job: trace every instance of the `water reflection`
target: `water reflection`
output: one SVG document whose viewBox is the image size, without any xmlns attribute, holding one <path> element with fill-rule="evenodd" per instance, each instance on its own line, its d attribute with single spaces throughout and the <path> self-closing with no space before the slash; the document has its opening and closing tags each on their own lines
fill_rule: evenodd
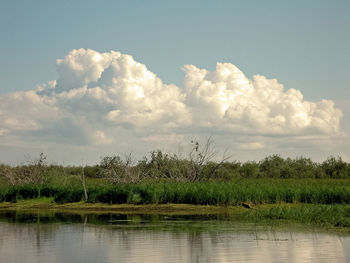
<svg viewBox="0 0 350 263">
<path fill-rule="evenodd" d="M 159 262 L 345 262 L 350 259 L 347 253 L 350 248 L 349 238 L 327 233 L 322 233 L 315 230 L 307 231 L 294 226 L 277 226 L 265 225 L 259 226 L 253 223 L 246 223 L 231 221 L 227 215 L 193 216 L 137 215 L 106 214 L 25 213 L 6 212 L 0 214 L 0 262 L 150 262 L 154 263 Z"/>
</svg>

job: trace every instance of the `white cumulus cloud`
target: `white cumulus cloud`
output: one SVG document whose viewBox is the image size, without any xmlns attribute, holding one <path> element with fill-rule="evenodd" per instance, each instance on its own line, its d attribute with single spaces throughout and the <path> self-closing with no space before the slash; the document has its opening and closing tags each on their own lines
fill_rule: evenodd
<svg viewBox="0 0 350 263">
<path fill-rule="evenodd" d="M 269 79 L 258 74 L 249 79 L 235 65 L 228 63 L 217 63 L 216 70 L 212 72 L 192 65 L 184 65 L 185 77 L 183 89 L 171 84 L 166 84 L 143 64 L 134 60 L 132 56 L 113 51 L 102 53 L 89 49 L 73 50 L 62 59 L 57 60 L 58 79 L 31 90 L 7 94 L 0 96 L 0 144 L 9 145 L 9 137 L 13 142 L 27 141 L 35 141 L 82 145 L 105 145 L 126 143 L 124 139 L 126 134 L 130 143 L 147 142 L 153 145 L 149 148 L 158 147 L 157 143 L 166 144 L 175 137 L 177 141 L 199 134 L 222 134 L 222 138 L 236 138 L 237 149 L 250 150 L 264 149 L 267 144 L 266 137 L 277 136 L 336 136 L 340 131 L 340 121 L 342 113 L 331 100 L 305 101 L 301 92 L 295 89 L 284 90 L 283 86 L 275 79 Z"/>
<path fill-rule="evenodd" d="M 283 86 L 275 79 L 269 79 L 260 75 L 255 75 L 251 81 L 235 66 L 229 63 L 217 63 L 216 70 L 212 72 L 189 65 L 184 66 L 185 75 L 185 88 L 187 96 L 186 103 L 193 115 L 193 124 L 202 127 L 215 127 L 215 129 L 239 132 L 270 134 L 287 134 L 320 133 L 327 134 L 339 132 L 339 122 L 342 114 L 340 109 L 335 108 L 333 102 L 329 100 L 324 100 L 317 102 L 305 101 L 301 92 L 295 89 L 291 89 L 284 91 Z"/>
<path fill-rule="evenodd" d="M 57 60 L 58 71 L 60 75 L 57 81 L 57 88 L 55 96 L 59 98 L 59 102 L 63 107 L 71 112 L 78 112 L 89 116 L 88 121 L 103 123 L 107 126 L 125 125 L 135 127 L 150 127 L 161 124 L 164 127 L 172 127 L 182 123 L 189 123 L 189 116 L 184 101 L 185 97 L 177 86 L 164 84 L 156 75 L 148 70 L 145 65 L 135 61 L 131 56 L 112 51 L 108 53 L 99 53 L 95 51 L 81 49 L 72 51 L 62 60 Z M 106 121 L 110 123 L 104 123 Z"/>
</svg>

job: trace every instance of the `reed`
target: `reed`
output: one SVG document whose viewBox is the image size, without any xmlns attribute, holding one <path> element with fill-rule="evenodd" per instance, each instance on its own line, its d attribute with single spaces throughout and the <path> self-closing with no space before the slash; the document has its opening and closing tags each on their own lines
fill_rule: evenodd
<svg viewBox="0 0 350 263">
<path fill-rule="evenodd" d="M 92 180 L 87 180 L 86 185 L 88 196 L 87 202 L 93 203 L 102 202 L 100 203 L 119 204 L 123 203 L 136 204 L 164 204 L 168 203 L 181 204 L 210 205 L 239 205 L 245 202 L 256 204 L 297 203 L 320 204 L 350 204 L 350 180 L 342 179 L 242 179 L 227 181 L 220 181 L 214 180 L 203 182 L 181 182 L 167 181 L 159 182 L 151 181 L 134 184 L 126 184 L 114 185 L 104 181 L 96 183 L 97 178 Z M 54 201 L 58 203 L 78 202 L 84 200 L 84 191 L 80 182 L 76 179 L 72 183 L 62 184 L 53 184 L 35 185 L 31 184 L 16 186 L 0 186 L 0 202 L 6 201 L 11 202 L 28 199 L 42 197 L 54 197 Z"/>
</svg>

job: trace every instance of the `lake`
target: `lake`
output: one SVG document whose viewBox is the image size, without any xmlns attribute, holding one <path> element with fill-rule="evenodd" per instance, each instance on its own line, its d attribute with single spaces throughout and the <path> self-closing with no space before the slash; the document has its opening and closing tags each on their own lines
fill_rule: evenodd
<svg viewBox="0 0 350 263">
<path fill-rule="evenodd" d="M 86 213 L 82 214 L 58 212 L 28 212 L 0 211 L 0 262 L 6 263 L 17 262 L 128 262 L 282 262 L 350 262 L 350 236 L 327 231 L 318 228 L 302 225 L 273 222 L 258 223 L 250 222 L 238 222 L 231 219 L 229 215 L 148 215 L 105 213 Z"/>
</svg>

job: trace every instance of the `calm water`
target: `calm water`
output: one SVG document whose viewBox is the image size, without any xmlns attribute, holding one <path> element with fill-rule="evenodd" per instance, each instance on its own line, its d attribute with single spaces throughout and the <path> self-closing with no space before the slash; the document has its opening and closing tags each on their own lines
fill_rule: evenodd
<svg viewBox="0 0 350 263">
<path fill-rule="evenodd" d="M 59 213 L 43 214 L 4 212 L 0 212 L 0 262 L 8 263 L 13 262 L 150 262 L 298 262 L 350 262 L 350 236 L 342 236 L 332 233 L 322 232 L 318 230 L 294 225 L 266 225 L 260 226 L 253 223 L 244 223 L 233 221 L 227 216 L 222 215 L 202 216 L 125 215 L 113 214 L 71 214 Z"/>
</svg>

